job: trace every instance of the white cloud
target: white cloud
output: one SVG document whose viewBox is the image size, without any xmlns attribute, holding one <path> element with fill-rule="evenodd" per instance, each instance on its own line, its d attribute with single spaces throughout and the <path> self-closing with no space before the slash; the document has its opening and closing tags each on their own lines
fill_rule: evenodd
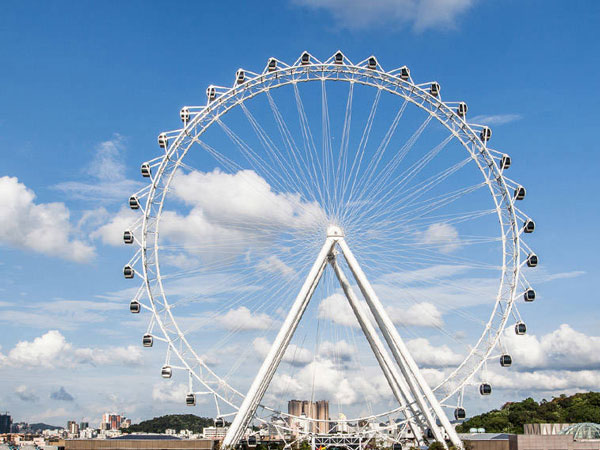
<svg viewBox="0 0 600 450">
<path fill-rule="evenodd" d="M 568 390 L 575 390 L 579 391 L 592 390 L 596 390 L 600 383 L 600 372 L 589 370 L 573 371 L 562 370 L 558 371 L 540 371 L 512 373 L 504 372 L 502 373 L 495 371 L 489 375 L 489 379 L 492 386 L 501 389 L 528 391 L 557 391 L 564 392 Z"/>
<path fill-rule="evenodd" d="M 430 28 L 453 28 L 459 15 L 467 11 L 472 4 L 473 0 L 380 0 L 376 1 L 362 0 L 347 1 L 343 0 L 293 0 L 296 4 L 310 8 L 329 12 L 340 26 L 351 29 L 363 29 L 371 27 L 386 25 L 395 27 L 409 25 L 418 31 Z"/>
<path fill-rule="evenodd" d="M 297 193 L 275 193 L 266 180 L 251 170 L 241 170 L 233 174 L 225 173 L 216 169 L 211 172 L 205 172 L 194 171 L 187 174 L 179 173 L 174 179 L 172 185 L 173 192 L 176 196 L 187 204 L 202 209 L 209 221 L 234 227 L 242 225 L 246 228 L 256 225 L 272 227 L 276 229 L 283 226 L 298 229 L 309 227 L 324 220 L 323 212 L 318 204 L 304 202 Z"/>
<path fill-rule="evenodd" d="M 442 314 L 434 304 L 427 302 L 421 302 L 402 306 L 388 306 L 386 309 L 392 321 L 397 325 L 431 327 L 438 327 L 443 325 Z M 318 307 L 318 317 L 324 319 L 328 319 L 339 325 L 348 326 L 358 328 L 359 323 L 345 296 L 339 293 L 335 293 L 322 300 Z M 368 307 L 365 301 L 360 300 L 363 310 L 368 311 Z M 382 286 L 378 286 L 377 291 L 387 291 L 388 288 L 384 290 Z"/>
<path fill-rule="evenodd" d="M 80 365 L 136 365 L 141 363 L 142 356 L 140 348 L 136 346 L 104 348 L 96 348 L 74 347 L 71 343 L 67 342 L 64 336 L 57 330 L 52 330 L 31 341 L 20 341 L 4 356 L 0 355 L 0 365 L 27 369 L 41 367 L 45 368 L 72 367 Z"/>
<path fill-rule="evenodd" d="M 352 405 L 367 401 L 375 403 L 384 400 L 389 400 L 392 394 L 384 377 L 378 367 L 374 371 L 364 366 L 362 373 L 340 369 L 332 360 L 319 357 L 304 367 L 294 372 L 293 376 L 289 374 L 276 374 L 268 390 L 268 398 L 274 398 L 285 396 L 300 398 L 307 398 L 312 396 L 316 399 L 322 398 L 341 405 Z"/>
<path fill-rule="evenodd" d="M 126 168 L 122 156 L 125 149 L 123 136 L 116 134 L 114 138 L 101 143 L 96 146 L 93 160 L 86 169 L 85 173 L 89 181 L 84 182 L 70 181 L 57 184 L 55 188 L 66 193 L 75 198 L 87 200 L 102 201 L 113 201 L 118 200 L 125 202 L 131 194 L 138 190 L 142 186 L 141 182 L 126 179 Z"/>
<path fill-rule="evenodd" d="M 152 392 L 152 399 L 158 402 L 169 403 L 184 404 L 186 396 L 189 390 L 187 384 L 183 383 L 176 383 L 170 380 L 163 380 L 162 382 L 154 384 Z M 202 397 L 198 397 L 197 401 L 201 398 Z"/>
<path fill-rule="evenodd" d="M 339 293 L 335 293 L 322 300 L 318 307 L 318 318 L 331 320 L 335 323 L 346 326 L 359 327 L 358 322 L 345 296 Z"/>
<path fill-rule="evenodd" d="M 562 324 L 558 329 L 539 338 L 530 334 L 518 336 L 511 330 L 507 330 L 505 337 L 505 343 L 512 356 L 515 368 L 530 369 L 548 369 L 552 370 L 565 369 L 600 369 L 600 337 L 587 335 L 576 331 L 567 324 Z"/>
<path fill-rule="evenodd" d="M 442 312 L 433 304 L 428 302 L 420 302 L 404 307 L 391 306 L 387 308 L 388 313 L 392 321 L 397 325 L 427 327 L 439 327 L 443 326 Z"/>
<path fill-rule="evenodd" d="M 123 246 L 123 232 L 131 227 L 140 216 L 141 215 L 124 206 L 120 209 L 118 213 L 111 218 L 111 220 L 101 226 L 91 233 L 90 236 L 94 239 L 100 239 L 103 243 L 115 246 Z"/>
<path fill-rule="evenodd" d="M 304 366 L 313 361 L 313 355 L 311 351 L 307 349 L 290 343 L 282 359 L 282 361 L 296 367 Z M 259 358 L 264 359 L 268 353 L 271 347 L 271 343 L 263 337 L 258 337 L 253 342 L 253 348 Z"/>
<path fill-rule="evenodd" d="M 74 229 L 70 221 L 70 213 L 67 207 L 62 203 L 35 203 L 35 194 L 16 178 L 5 176 L 0 178 L 0 242 L 10 246 L 30 250 L 52 256 L 56 256 L 78 262 L 86 262 L 95 257 L 94 248 L 88 244 L 74 236 Z"/>
<path fill-rule="evenodd" d="M 444 223 L 436 223 L 429 226 L 425 231 L 418 233 L 417 240 L 421 243 L 429 247 L 437 248 L 443 253 L 450 253 L 460 248 L 461 244 L 458 231 L 455 227 L 450 224 Z"/>
<path fill-rule="evenodd" d="M 325 357 L 334 361 L 341 361 L 345 362 L 351 360 L 354 354 L 356 349 L 346 341 L 342 339 L 336 342 L 324 341 L 319 346 L 319 354 L 324 357 Z"/>
<path fill-rule="evenodd" d="M 35 402 L 39 400 L 38 396 L 33 392 L 25 385 L 20 385 L 15 388 L 15 394 L 21 401 L 28 402 Z"/>
<path fill-rule="evenodd" d="M 442 367 L 455 366 L 461 363 L 464 358 L 450 349 L 447 345 L 438 346 L 434 346 L 425 338 L 417 338 L 406 341 L 406 344 L 410 353 L 419 365 L 431 368 L 432 367 Z"/>
<path fill-rule="evenodd" d="M 236 309 L 231 309 L 226 313 L 217 318 L 217 321 L 225 328 L 229 330 L 264 330 L 269 328 L 273 325 L 273 320 L 267 313 L 252 313 L 247 307 L 241 306 Z"/>
<path fill-rule="evenodd" d="M 55 300 L 57 301 L 35 302 L 28 302 L 19 309 L 5 309 L 0 316 L 0 322 L 23 325 L 29 327 L 47 329 L 49 322 L 58 329 L 67 330 L 77 329 L 81 324 L 98 323 L 106 320 L 106 313 L 116 310 L 124 310 L 125 306 L 121 303 L 117 303 L 101 301 Z M 9 305 L 13 308 L 18 305 Z"/>
<path fill-rule="evenodd" d="M 519 120 L 523 117 L 518 114 L 499 114 L 497 115 L 478 115 L 473 117 L 469 119 L 469 122 L 476 123 L 484 125 L 502 125 Z"/>
<path fill-rule="evenodd" d="M 288 278 L 295 276 L 295 271 L 289 266 L 281 260 L 278 256 L 274 255 L 270 255 L 270 256 L 260 261 L 257 265 L 257 269 L 269 273 L 278 274 Z"/>
</svg>

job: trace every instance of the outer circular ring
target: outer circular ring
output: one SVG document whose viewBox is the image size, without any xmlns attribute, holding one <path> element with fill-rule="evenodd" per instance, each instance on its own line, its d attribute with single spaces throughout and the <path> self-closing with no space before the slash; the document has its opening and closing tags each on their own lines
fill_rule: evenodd
<svg viewBox="0 0 600 450">
<path fill-rule="evenodd" d="M 430 94 L 423 86 L 414 84 L 410 78 L 401 77 L 399 71 L 385 72 L 379 66 L 374 70 L 365 65 L 355 65 L 346 61 L 339 65 L 331 61 L 323 63 L 296 64 L 250 76 L 246 75 L 245 81 L 230 88 L 214 87 L 218 93 L 215 99 L 202 107 L 191 107 L 190 119 L 183 128 L 167 134 L 172 140 L 160 162 L 147 194 L 142 229 L 141 249 L 144 283 L 153 313 L 153 323 L 158 325 L 168 346 L 168 360 L 172 354 L 182 363 L 181 369 L 186 369 L 192 378 L 214 396 L 218 408 L 219 401 L 236 409 L 244 396 L 209 368 L 189 344 L 171 312 L 160 274 L 159 247 L 159 227 L 164 201 L 174 174 L 191 146 L 216 120 L 233 108 L 247 100 L 272 89 L 300 82 L 321 81 L 353 82 L 383 90 L 409 101 L 432 116 L 448 129 L 467 151 L 479 167 L 492 196 L 500 225 L 503 252 L 501 277 L 494 308 L 481 336 L 465 360 L 434 389 L 442 403 L 447 403 L 450 398 L 468 384 L 494 350 L 505 327 L 515 299 L 520 270 L 520 241 L 516 215 L 511 193 L 497 161 L 477 132 L 479 126 L 469 124 L 452 109 L 451 105 Z"/>
</svg>

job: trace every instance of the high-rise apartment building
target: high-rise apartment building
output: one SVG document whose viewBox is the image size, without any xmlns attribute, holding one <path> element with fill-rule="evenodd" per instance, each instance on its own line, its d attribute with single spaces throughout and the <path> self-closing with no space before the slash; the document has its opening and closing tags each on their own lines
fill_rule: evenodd
<svg viewBox="0 0 600 450">
<path fill-rule="evenodd" d="M 9 415 L 7 411 L 5 414 L 0 414 L 0 434 L 10 433 L 11 431 L 12 419 L 10 415 Z"/>
<path fill-rule="evenodd" d="M 73 435 L 77 435 L 79 432 L 79 426 L 76 421 L 68 421 L 67 426 L 67 432 Z"/>
<path fill-rule="evenodd" d="M 117 430 L 121 428 L 122 422 L 127 420 L 125 417 L 115 413 L 104 413 L 102 417 L 102 421 L 101 426 L 102 429 L 111 430 Z M 102 424 L 107 424 L 103 427 Z"/>
<path fill-rule="evenodd" d="M 329 430 L 329 407 L 327 399 L 315 402 L 306 400 L 290 400 L 288 403 L 288 414 L 295 416 L 300 418 L 290 418 L 290 427 L 296 435 L 301 431 L 317 433 L 327 433 Z M 314 422 L 305 419 L 316 419 L 323 422 Z"/>
</svg>

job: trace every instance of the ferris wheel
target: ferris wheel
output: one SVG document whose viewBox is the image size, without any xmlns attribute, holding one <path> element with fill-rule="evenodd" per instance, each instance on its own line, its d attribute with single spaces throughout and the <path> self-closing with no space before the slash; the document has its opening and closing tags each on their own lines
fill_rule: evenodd
<svg viewBox="0 0 600 450">
<path fill-rule="evenodd" d="M 537 267 L 538 257 L 521 238 L 535 230 L 535 222 L 517 206 L 526 196 L 525 188 L 508 177 L 511 156 L 491 147 L 492 129 L 467 121 L 467 103 L 443 101 L 439 82 L 415 83 L 407 67 L 386 71 L 374 56 L 354 64 L 340 50 L 323 62 L 305 51 L 292 65 L 271 57 L 261 72 L 238 69 L 230 87 L 208 86 L 204 105 L 181 108 L 182 128 L 158 134 L 159 155 L 141 165 L 141 173 L 150 183 L 129 198 L 129 207 L 141 213 L 122 238 L 138 249 L 123 270 L 124 277 L 143 281 L 130 305 L 131 313 L 150 312 L 142 346 L 165 348 L 161 377 L 185 379 L 188 394 L 181 400 L 191 406 L 210 398 L 220 427 L 232 420 L 223 445 L 233 446 L 248 436 L 251 423 L 271 424 L 284 439 L 295 440 L 335 435 L 377 437 L 394 443 L 409 434 L 420 443 L 433 439 L 462 446 L 446 414 L 460 420 L 467 416 L 462 400 L 472 394 L 491 395 L 490 367 L 509 367 L 513 361 L 502 339 L 507 335 L 524 335 L 527 330 L 515 304 L 535 300 L 536 294 L 526 278 L 527 269 Z M 333 427 L 331 419 L 286 411 L 286 399 L 302 395 L 312 399 L 329 394 L 341 412 Z M 357 403 L 354 417 L 340 414 Z"/>
</svg>

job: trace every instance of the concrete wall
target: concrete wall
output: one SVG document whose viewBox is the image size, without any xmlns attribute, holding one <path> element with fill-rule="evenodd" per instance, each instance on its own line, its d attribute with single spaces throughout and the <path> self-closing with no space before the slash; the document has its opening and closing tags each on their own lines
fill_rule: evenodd
<svg viewBox="0 0 600 450">
<path fill-rule="evenodd" d="M 190 450 L 194 449 L 211 450 L 214 448 L 214 440 L 171 440 L 149 439 L 110 439 L 106 440 L 94 439 L 89 440 L 65 440 L 65 450 L 138 450 Z"/>
<path fill-rule="evenodd" d="M 518 446 L 518 450 L 600 450 L 600 440 L 581 440 L 575 441 L 572 435 L 517 435 Z"/>
</svg>

